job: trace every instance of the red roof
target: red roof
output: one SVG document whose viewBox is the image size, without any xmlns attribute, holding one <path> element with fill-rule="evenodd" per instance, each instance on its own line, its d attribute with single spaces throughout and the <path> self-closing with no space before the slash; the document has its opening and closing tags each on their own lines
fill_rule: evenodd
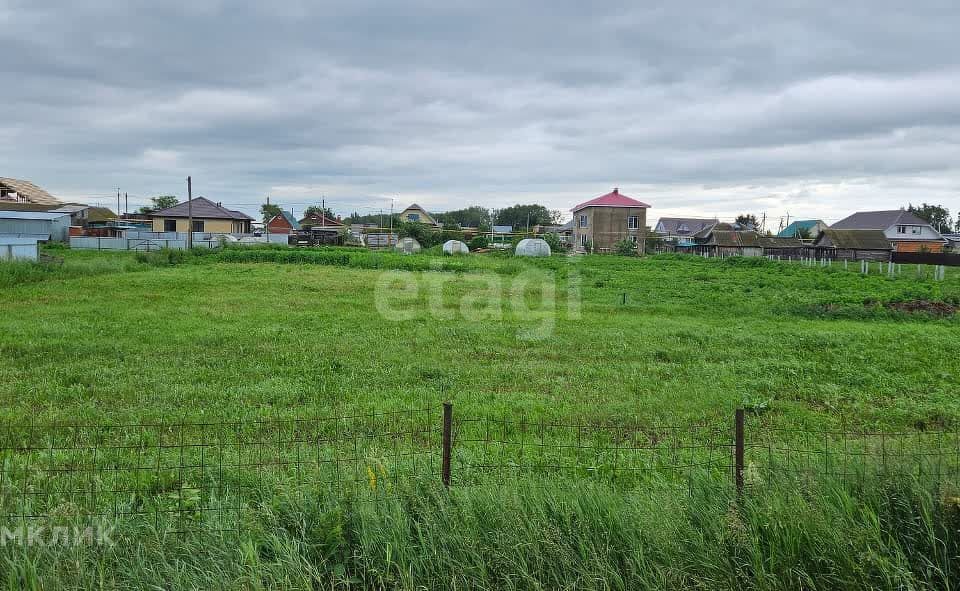
<svg viewBox="0 0 960 591">
<path fill-rule="evenodd" d="M 586 207 L 630 207 L 649 208 L 650 205 L 621 194 L 617 188 L 614 188 L 612 192 L 575 206 L 571 211 L 575 212 Z"/>
</svg>

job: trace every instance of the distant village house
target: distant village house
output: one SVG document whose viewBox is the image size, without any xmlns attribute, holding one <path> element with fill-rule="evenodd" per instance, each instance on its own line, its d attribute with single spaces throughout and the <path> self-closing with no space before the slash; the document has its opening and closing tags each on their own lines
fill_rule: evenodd
<svg viewBox="0 0 960 591">
<path fill-rule="evenodd" d="M 894 252 L 915 253 L 922 252 L 939 253 L 943 252 L 947 242 L 937 230 L 927 222 L 906 210 L 858 212 L 832 225 L 829 229 L 840 230 L 877 230 L 882 232 L 892 245 Z"/>
<path fill-rule="evenodd" d="M 400 214 L 400 219 L 404 222 L 412 222 L 435 226 L 440 226 L 440 225 L 433 216 L 418 204 L 414 203 L 403 210 Z"/>
<path fill-rule="evenodd" d="M 628 240 L 636 244 L 639 251 L 643 251 L 646 235 L 646 211 L 651 206 L 620 193 L 618 188 L 614 188 L 612 192 L 580 204 L 572 208 L 574 224 L 574 246 L 580 249 L 585 249 L 589 246 L 596 252 L 612 252 L 620 241 Z"/>
<path fill-rule="evenodd" d="M 241 212 L 228 209 L 203 197 L 198 197 L 189 202 L 192 211 L 193 225 L 192 231 L 197 232 L 233 234 L 241 234 L 250 233 L 253 218 Z M 154 232 L 188 232 L 188 202 L 184 202 L 165 209 L 152 212 L 148 215 L 152 221 L 152 228 Z"/>
</svg>

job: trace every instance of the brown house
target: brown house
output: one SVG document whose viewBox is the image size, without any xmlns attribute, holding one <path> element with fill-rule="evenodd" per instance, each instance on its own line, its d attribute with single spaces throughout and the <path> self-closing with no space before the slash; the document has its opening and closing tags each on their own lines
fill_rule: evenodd
<svg viewBox="0 0 960 591">
<path fill-rule="evenodd" d="M 292 213 L 285 211 L 281 211 L 281 213 L 275 216 L 268 221 L 266 225 L 268 232 L 275 234 L 290 234 L 300 229 L 300 225 Z"/>
<path fill-rule="evenodd" d="M 636 244 L 638 251 L 642 254 L 646 237 L 646 210 L 651 206 L 620 193 L 615 187 L 612 192 L 575 206 L 572 210 L 574 227 L 573 232 L 574 247 L 581 250 L 587 250 L 592 248 L 594 252 L 612 252 L 618 242 L 629 240 Z"/>
<path fill-rule="evenodd" d="M 820 233 L 811 248 L 811 256 L 818 259 L 889 261 L 894 248 L 890 241 L 882 230 L 837 229 L 827 228 Z"/>
</svg>

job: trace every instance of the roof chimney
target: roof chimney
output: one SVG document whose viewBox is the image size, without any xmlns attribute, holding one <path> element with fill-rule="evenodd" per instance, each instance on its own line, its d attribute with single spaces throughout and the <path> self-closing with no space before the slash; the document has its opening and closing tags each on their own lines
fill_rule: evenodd
<svg viewBox="0 0 960 591">
<path fill-rule="evenodd" d="M 619 189 L 615 187 L 613 190 L 613 194 L 619 194 Z"/>
</svg>

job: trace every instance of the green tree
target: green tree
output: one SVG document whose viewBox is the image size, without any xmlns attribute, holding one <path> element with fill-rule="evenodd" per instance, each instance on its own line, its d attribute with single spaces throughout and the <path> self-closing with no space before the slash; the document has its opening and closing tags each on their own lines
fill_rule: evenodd
<svg viewBox="0 0 960 591">
<path fill-rule="evenodd" d="M 471 251 L 475 250 L 487 248 L 489 244 L 489 241 L 488 237 L 481 234 L 478 234 L 472 238 L 468 245 Z"/>
<path fill-rule="evenodd" d="M 319 206 L 313 205 L 307 207 L 304 212 L 304 217 L 307 217 L 313 214 L 323 215 L 327 218 L 334 221 L 336 217 L 332 210 L 328 207 L 324 208 Z"/>
<path fill-rule="evenodd" d="M 379 213 L 373 214 L 367 214 L 361 215 L 357 212 L 353 212 L 346 218 L 341 221 L 345 224 L 377 224 L 378 226 L 382 223 L 383 227 L 390 227 L 390 216 L 388 212 L 381 215 Z M 393 217 L 393 227 L 396 228 L 400 225 L 400 218 L 396 213 Z"/>
<path fill-rule="evenodd" d="M 445 242 L 449 240 L 456 240 L 463 241 L 464 237 L 464 233 L 458 224 L 447 222 L 449 223 L 444 223 L 439 239 L 441 242 Z"/>
<path fill-rule="evenodd" d="M 759 224 L 756 216 L 752 214 L 741 214 L 736 217 L 735 222 L 745 228 L 754 230 L 758 228 Z"/>
<path fill-rule="evenodd" d="M 494 219 L 496 225 L 508 225 L 513 226 L 515 230 L 527 228 L 528 224 L 531 228 L 536 225 L 555 224 L 559 223 L 561 216 L 561 212 L 556 210 L 550 210 L 543 205 L 535 204 L 522 205 L 519 204 L 496 211 Z"/>
<path fill-rule="evenodd" d="M 441 233 L 432 227 L 418 222 L 401 222 L 396 230 L 399 237 L 410 237 L 415 239 L 424 249 L 440 243 Z"/>
<path fill-rule="evenodd" d="M 566 250 L 566 246 L 561 242 L 558 234 L 554 233 L 547 233 L 542 237 L 545 242 L 550 246 L 551 252 L 555 253 L 560 252 Z"/>
<path fill-rule="evenodd" d="M 263 222 L 266 223 L 271 219 L 278 215 L 282 213 L 282 211 L 279 205 L 266 203 L 261 206 L 260 211 L 263 217 Z"/>
<path fill-rule="evenodd" d="M 940 205 L 935 205 L 924 203 L 919 206 L 915 206 L 909 204 L 907 210 L 930 224 L 936 229 L 940 230 L 942 228 L 949 230 L 954 225 L 948 209 Z"/>
<path fill-rule="evenodd" d="M 462 227 L 479 227 L 483 224 L 490 224 L 492 217 L 490 210 L 480 206 L 472 206 L 467 208 L 435 214 L 434 217 L 437 221 L 443 224 L 456 224 Z"/>
<path fill-rule="evenodd" d="M 150 213 L 171 207 L 178 204 L 179 200 L 176 196 L 168 195 L 164 195 L 150 198 L 152 206 L 144 206 L 139 209 L 139 213 L 147 214 Z"/>
</svg>

